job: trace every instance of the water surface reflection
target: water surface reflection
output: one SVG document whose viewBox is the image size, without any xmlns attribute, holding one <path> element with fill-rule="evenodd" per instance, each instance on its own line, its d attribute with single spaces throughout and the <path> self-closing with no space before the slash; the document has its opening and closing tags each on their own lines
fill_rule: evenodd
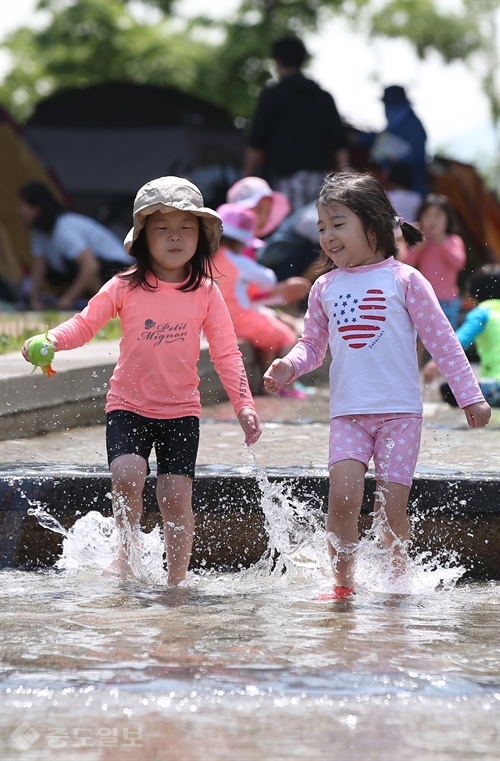
<svg viewBox="0 0 500 761">
<path fill-rule="evenodd" d="M 324 758 L 357 761 L 433 759 L 450 761 L 497 760 L 500 693 L 498 632 L 500 583 L 456 584 L 421 594 L 399 595 L 362 590 L 351 602 L 325 603 L 315 602 L 320 577 L 300 578 L 266 575 L 256 568 L 239 574 L 192 574 L 186 588 L 168 589 L 162 585 L 119 581 L 86 569 L 60 572 L 28 573 L 9 571 L 0 572 L 0 588 L 4 604 L 3 759 L 23 757 L 11 736 L 23 721 L 40 736 L 28 747 L 30 759 L 170 759 L 174 761 L 239 761 Z"/>
</svg>

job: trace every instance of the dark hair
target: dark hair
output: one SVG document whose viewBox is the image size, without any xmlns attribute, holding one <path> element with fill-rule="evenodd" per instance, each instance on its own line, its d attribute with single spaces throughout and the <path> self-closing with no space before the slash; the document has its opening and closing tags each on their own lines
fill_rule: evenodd
<svg viewBox="0 0 500 761">
<path fill-rule="evenodd" d="M 298 38 L 290 36 L 286 36 L 279 39 L 274 42 L 271 47 L 272 56 L 274 60 L 278 60 L 286 67 L 301 67 L 308 56 L 308 53 L 303 42 Z"/>
<path fill-rule="evenodd" d="M 19 195 L 31 206 L 38 206 L 40 210 L 32 225 L 34 229 L 39 230 L 45 233 L 52 233 L 58 217 L 66 211 L 46 185 L 40 182 L 31 182 L 20 188 Z"/>
<path fill-rule="evenodd" d="M 197 216 L 199 232 L 196 250 L 188 265 L 190 271 L 188 279 L 177 289 L 185 292 L 193 291 L 200 287 L 206 279 L 213 280 L 213 273 L 211 261 L 211 256 L 208 239 L 201 219 Z M 154 275 L 151 265 L 151 255 L 149 250 L 144 226 L 140 231 L 138 236 L 131 246 L 130 252 L 136 261 L 136 266 L 118 275 L 129 283 L 132 288 L 141 287 L 146 290 L 154 291 L 158 288 L 157 281 L 154 286 L 146 280 L 148 272 Z"/>
<path fill-rule="evenodd" d="M 430 207 L 437 207 L 445 213 L 447 217 L 447 221 L 446 234 L 457 233 L 457 224 L 454 211 L 447 197 L 443 195 L 435 194 L 429 194 L 424 199 L 420 205 L 417 212 L 417 220 L 420 220 L 422 214 Z"/>
<path fill-rule="evenodd" d="M 394 228 L 399 225 L 405 241 L 410 247 L 424 239 L 419 230 L 401 219 L 396 212 L 379 181 L 370 173 L 360 174 L 352 172 L 330 173 L 325 179 L 320 191 L 317 206 L 330 206 L 336 203 L 342 203 L 360 218 L 366 237 L 371 231 L 375 237 L 375 251 L 383 252 L 384 258 L 398 255 L 394 232 Z M 325 269 L 335 268 L 333 264 L 329 258 Z"/>
<path fill-rule="evenodd" d="M 409 164 L 402 162 L 391 164 L 387 179 L 397 185 L 398 185 L 407 190 L 411 190 L 413 188 L 414 180 L 414 173 L 412 168 Z"/>
<path fill-rule="evenodd" d="M 500 264 L 487 264 L 475 270 L 468 281 L 466 287 L 468 292 L 481 303 L 482 302 L 491 299 L 500 299 Z"/>
</svg>

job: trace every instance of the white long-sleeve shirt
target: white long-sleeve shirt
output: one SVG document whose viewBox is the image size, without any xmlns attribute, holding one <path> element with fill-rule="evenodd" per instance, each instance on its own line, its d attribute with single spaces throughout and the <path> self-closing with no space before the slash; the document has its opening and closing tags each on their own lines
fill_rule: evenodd
<svg viewBox="0 0 500 761">
<path fill-rule="evenodd" d="M 416 348 L 417 332 L 449 384 L 461 408 L 485 400 L 463 350 L 442 310 L 430 284 L 417 270 L 391 258 L 379 263 L 347 269 L 336 269 L 322 276 L 314 283 L 309 296 L 309 307 L 305 318 L 303 335 L 288 355 L 295 369 L 294 379 L 321 365 L 329 345 L 332 359 L 330 369 L 330 416 L 335 417 L 351 414 L 404 413 L 422 413 L 422 405 Z"/>
</svg>

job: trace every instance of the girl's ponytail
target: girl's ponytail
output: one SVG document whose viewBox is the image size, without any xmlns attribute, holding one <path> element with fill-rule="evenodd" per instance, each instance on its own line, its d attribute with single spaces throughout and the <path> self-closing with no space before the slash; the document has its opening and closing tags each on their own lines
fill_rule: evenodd
<svg viewBox="0 0 500 761">
<path fill-rule="evenodd" d="M 401 230 L 404 240 L 409 247 L 412 247 L 424 240 L 424 236 L 420 230 L 414 226 L 404 221 L 402 217 L 396 215 L 396 222 L 399 226 Z"/>
</svg>

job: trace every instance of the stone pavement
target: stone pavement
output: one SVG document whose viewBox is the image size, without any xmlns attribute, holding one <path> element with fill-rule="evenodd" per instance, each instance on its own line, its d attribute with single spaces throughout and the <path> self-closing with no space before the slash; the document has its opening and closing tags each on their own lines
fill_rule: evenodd
<svg viewBox="0 0 500 761">
<path fill-rule="evenodd" d="M 108 381 L 118 355 L 118 341 L 94 341 L 77 350 L 58 353 L 53 363 L 58 375 L 48 380 L 39 370 L 30 376 L 30 367 L 18 353 L 0 356 L 0 384 L 1 392 L 0 425 L 0 452 L 2 471 L 26 469 L 47 471 L 54 467 L 107 470 L 104 427 L 104 404 Z M 326 364 L 313 378 L 307 377 L 304 382 L 316 383 L 316 393 L 304 401 L 270 396 L 257 396 L 256 400 L 264 434 L 253 450 L 258 460 L 268 468 L 302 468 L 323 469 L 327 467 L 329 411 Z M 437 389 L 424 389 L 424 426 L 417 472 L 498 476 L 500 472 L 500 410 L 495 410 L 490 424 L 486 429 L 468 430 L 463 413 L 439 401 Z M 253 463 L 251 453 L 242 445 L 242 434 L 209 358 L 207 344 L 202 340 L 199 368 L 203 409 L 200 450 L 198 460 L 199 467 L 221 466 L 240 468 Z M 254 387 L 258 387 L 259 379 L 252 351 L 248 345 L 241 344 L 246 367 Z"/>
<path fill-rule="evenodd" d="M 263 429 L 261 439 L 253 448 L 258 461 L 268 468 L 298 468 L 323 469 L 327 468 L 329 422 L 328 413 L 328 389 L 324 384 L 317 387 L 317 393 L 304 401 L 263 396 L 255 397 Z M 426 402 L 424 408 L 424 425 L 417 473 L 450 475 L 457 474 L 498 476 L 500 469 L 500 413 L 496 409 L 490 426 L 483 429 L 469 430 L 462 412 L 439 402 Z M 0 441 L 0 455 L 2 471 L 48 471 L 51 467 L 59 470 L 72 467 L 107 470 L 104 425 L 96 425 L 45 433 L 28 439 L 23 438 Z M 253 464 L 251 453 L 243 444 L 243 436 L 229 402 L 203 406 L 198 467 L 223 466 L 231 468 L 245 468 Z"/>
</svg>

